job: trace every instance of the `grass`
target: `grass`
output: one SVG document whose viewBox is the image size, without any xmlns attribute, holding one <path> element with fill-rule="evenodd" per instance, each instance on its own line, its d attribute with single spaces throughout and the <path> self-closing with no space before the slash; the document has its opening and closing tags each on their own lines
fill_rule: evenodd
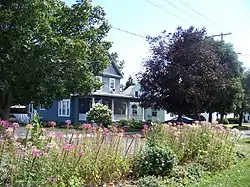
<svg viewBox="0 0 250 187">
<path fill-rule="evenodd" d="M 202 183 L 197 186 L 202 187 L 249 187 L 250 185 L 250 157 L 248 156 L 247 158 L 242 160 L 237 164 L 230 168 L 222 172 L 220 172 L 211 177 L 209 177 L 202 182 Z M 250 138 L 247 138 L 240 140 L 240 143 L 239 150 L 246 152 L 246 153 L 250 154 Z"/>
<path fill-rule="evenodd" d="M 243 123 L 242 126 L 240 126 L 237 124 L 231 124 L 223 125 L 227 128 L 235 128 L 239 130 L 250 130 L 250 123 Z"/>
</svg>

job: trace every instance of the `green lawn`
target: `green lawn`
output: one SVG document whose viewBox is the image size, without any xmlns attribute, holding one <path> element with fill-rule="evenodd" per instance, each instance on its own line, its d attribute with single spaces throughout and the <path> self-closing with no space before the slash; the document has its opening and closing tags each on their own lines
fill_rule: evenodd
<svg viewBox="0 0 250 187">
<path fill-rule="evenodd" d="M 238 124 L 232 124 L 224 125 L 225 127 L 230 128 L 235 127 L 240 130 L 250 130 L 250 123 L 243 123 L 241 127 L 240 128 Z"/>
<path fill-rule="evenodd" d="M 250 157 L 249 157 L 245 159 L 244 159 L 238 163 L 238 164 L 227 170 L 226 170 L 206 179 L 199 185 L 197 186 L 202 187 L 250 187 Z M 250 154 L 250 138 L 246 138 L 241 140 L 239 149 Z"/>
</svg>

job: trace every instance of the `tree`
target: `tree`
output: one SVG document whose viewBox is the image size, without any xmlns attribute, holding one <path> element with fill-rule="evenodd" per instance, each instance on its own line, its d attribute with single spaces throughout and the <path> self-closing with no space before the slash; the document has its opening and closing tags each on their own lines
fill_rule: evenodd
<svg viewBox="0 0 250 187">
<path fill-rule="evenodd" d="M 210 39 L 205 38 L 206 33 L 205 29 L 198 30 L 191 27 L 184 31 L 180 26 L 174 34 L 163 32 L 159 37 L 148 37 L 151 53 L 148 59 L 144 63 L 145 71 L 141 73 L 139 78 L 142 92 L 141 99 L 143 107 L 152 107 L 156 109 L 163 109 L 178 115 L 179 119 L 184 114 L 197 114 L 205 111 L 205 106 L 210 100 L 213 95 L 207 94 L 212 92 L 213 89 L 224 89 L 224 86 L 226 79 L 223 72 L 224 68 L 221 64 L 219 64 L 215 53 L 213 44 Z"/>
<path fill-rule="evenodd" d="M 223 86 L 225 88 L 220 90 L 214 89 L 213 92 L 213 97 L 208 105 L 207 104 L 209 113 L 215 112 L 219 112 L 221 116 L 221 121 L 223 121 L 223 119 L 224 115 L 231 112 L 235 112 L 242 104 L 244 97 L 244 92 L 243 87 L 241 82 L 242 78 L 243 69 L 242 67 L 242 63 L 238 60 L 238 56 L 234 49 L 232 45 L 223 41 L 219 41 L 211 40 L 213 42 L 218 61 L 224 68 L 224 72 L 223 73 L 227 80 Z"/>
<path fill-rule="evenodd" d="M 244 89 L 244 92 L 242 101 L 241 106 L 237 107 L 237 110 L 236 110 L 239 115 L 239 126 L 242 126 L 242 122 L 244 117 L 244 113 L 248 112 L 249 114 L 250 112 L 250 72 L 249 70 L 245 72 L 244 72 L 242 80 L 242 85 Z"/>
<path fill-rule="evenodd" d="M 117 53 L 115 52 L 116 53 L 111 53 L 110 56 L 110 61 L 115 63 L 118 67 L 119 69 L 122 73 L 123 75 L 124 73 L 123 72 L 125 61 L 123 60 L 118 60 L 118 58 L 119 58 Z"/>
<path fill-rule="evenodd" d="M 126 80 L 125 87 L 122 89 L 125 90 L 129 87 L 135 85 L 135 84 L 133 79 L 130 75 L 127 81 Z"/>
<path fill-rule="evenodd" d="M 70 7 L 59 0 L 31 0 L 27 1 L 21 0 L 2 0 L 0 3 L 0 18 L 1 22 L 0 27 L 0 81 L 0 118 L 4 119 L 8 119 L 10 105 L 14 103 L 25 104 L 30 103 L 48 105 L 57 100 L 75 93 L 86 95 L 92 90 L 100 88 L 100 82 L 91 78 L 92 76 L 100 74 L 109 64 L 108 53 L 111 43 L 104 40 L 109 30 L 109 27 L 103 9 L 98 6 L 93 6 L 86 0 L 78 2 Z"/>
</svg>

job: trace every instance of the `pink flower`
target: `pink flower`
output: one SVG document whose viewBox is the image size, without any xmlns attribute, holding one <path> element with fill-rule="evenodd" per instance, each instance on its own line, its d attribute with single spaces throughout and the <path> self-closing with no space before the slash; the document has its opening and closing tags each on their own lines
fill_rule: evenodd
<svg viewBox="0 0 250 187">
<path fill-rule="evenodd" d="M 136 139 L 137 138 L 137 134 L 133 134 L 132 137 L 132 138 Z"/>
<path fill-rule="evenodd" d="M 53 142 L 49 143 L 46 145 L 46 148 L 51 149 L 51 148 L 55 147 L 55 143 L 51 143 Z"/>
<path fill-rule="evenodd" d="M 123 137 L 124 134 L 122 133 L 118 133 L 119 138 L 120 137 Z"/>
<path fill-rule="evenodd" d="M 67 120 L 66 119 L 65 124 L 70 125 L 71 124 L 71 120 Z"/>
<path fill-rule="evenodd" d="M 30 124 L 27 124 L 25 128 L 29 130 L 30 130 L 34 127 Z"/>
<path fill-rule="evenodd" d="M 135 135 L 139 138 L 141 138 L 141 134 L 136 133 L 138 134 Z"/>
<path fill-rule="evenodd" d="M 56 125 L 57 124 L 53 121 L 52 121 L 47 124 L 51 127 L 55 127 Z"/>
<path fill-rule="evenodd" d="M 46 133 L 48 131 L 46 129 L 42 128 L 39 130 L 43 133 Z"/>
<path fill-rule="evenodd" d="M 55 136 L 58 140 L 59 139 L 63 138 L 64 134 L 63 136 L 63 133 L 56 133 Z"/>
<path fill-rule="evenodd" d="M 112 129 L 114 132 L 118 132 L 118 131 L 117 127 L 113 126 Z"/>
<path fill-rule="evenodd" d="M 15 128 L 19 128 L 19 124 L 18 123 L 14 123 L 11 125 Z"/>
<path fill-rule="evenodd" d="M 62 147 L 64 151 L 69 152 L 75 148 L 76 147 L 72 144 L 66 143 L 64 143 L 63 147 Z"/>
<path fill-rule="evenodd" d="M 103 132 L 106 133 L 110 132 L 109 131 L 107 128 L 103 128 Z"/>
<path fill-rule="evenodd" d="M 84 155 L 84 151 L 82 150 L 81 149 L 78 153 L 79 157 L 80 156 Z"/>
<path fill-rule="evenodd" d="M 90 124 L 84 124 L 82 125 L 84 129 L 91 129 L 92 127 L 92 125 Z"/>
<path fill-rule="evenodd" d="M 6 129 L 9 127 L 9 122 L 5 120 L 1 120 L 0 123 L 1 126 Z"/>
<path fill-rule="evenodd" d="M 143 127 L 143 129 L 147 130 L 148 129 L 148 125 L 144 124 Z"/>
<path fill-rule="evenodd" d="M 40 157 L 41 155 L 41 151 L 39 150 L 35 147 L 33 147 L 32 150 L 32 156 L 35 157 Z"/>
</svg>

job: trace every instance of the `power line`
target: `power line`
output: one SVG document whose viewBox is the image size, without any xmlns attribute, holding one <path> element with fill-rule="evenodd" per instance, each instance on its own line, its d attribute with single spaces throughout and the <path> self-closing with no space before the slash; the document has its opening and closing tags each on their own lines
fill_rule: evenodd
<svg viewBox="0 0 250 187">
<path fill-rule="evenodd" d="M 122 29 L 115 27 L 111 26 L 111 28 L 125 33 L 136 36 L 142 38 L 146 39 L 146 37 L 132 32 Z"/>
<path fill-rule="evenodd" d="M 181 20 L 189 24 L 188 22 L 177 15 L 169 11 L 162 7 L 150 0 L 144 0 L 146 1 L 152 5 L 153 5 L 165 12 L 165 13 L 170 14 L 175 17 L 176 17 Z"/>
<path fill-rule="evenodd" d="M 166 0 L 162 0 L 164 1 L 171 6 L 184 13 L 188 16 L 192 18 L 193 20 L 193 17 L 189 15 L 186 11 L 180 8 L 170 1 Z"/>
<path fill-rule="evenodd" d="M 214 21 L 210 19 L 203 14 L 198 11 L 195 9 L 191 7 L 186 3 L 182 0 L 179 0 L 183 5 L 190 9 L 194 12 L 202 17 L 208 21 L 213 22 L 214 22 Z"/>
</svg>

